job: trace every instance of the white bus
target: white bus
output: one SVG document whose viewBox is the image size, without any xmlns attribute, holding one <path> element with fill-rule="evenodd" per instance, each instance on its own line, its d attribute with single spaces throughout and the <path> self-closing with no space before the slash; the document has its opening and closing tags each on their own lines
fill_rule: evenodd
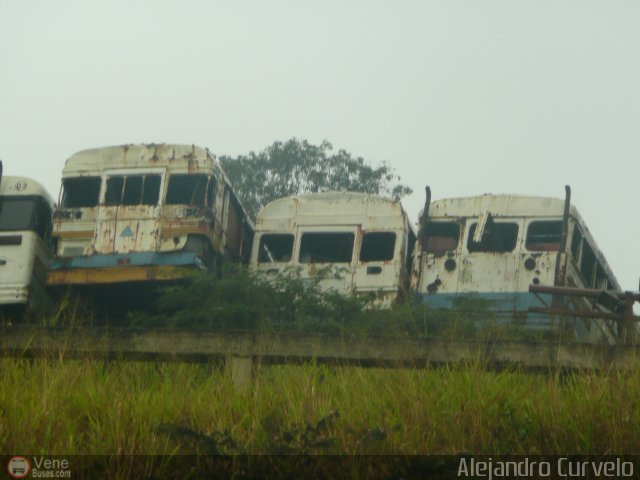
<svg viewBox="0 0 640 480">
<path fill-rule="evenodd" d="M 42 312 L 49 306 L 50 300 L 45 290 L 46 277 L 52 253 L 51 235 L 53 200 L 44 187 L 30 178 L 11 176 L 3 176 L 0 163 L 0 306 L 16 306 L 21 310 L 28 309 L 35 312 Z"/>
<path fill-rule="evenodd" d="M 619 292 L 620 286 L 576 208 L 570 204 L 570 191 L 567 186 L 566 199 L 512 195 L 485 195 L 474 197 L 445 199 L 432 202 L 428 199 L 421 216 L 412 274 L 412 288 L 423 296 L 425 302 L 432 307 L 450 308 L 462 297 L 486 300 L 492 311 L 514 318 L 525 317 L 529 326 L 545 327 L 549 325 L 549 317 L 527 314 L 528 308 L 550 306 L 553 300 L 550 294 L 534 294 L 529 292 L 529 285 L 586 288 L 594 288 Z M 590 341 L 611 340 L 615 333 L 615 327 L 611 321 L 580 319 L 573 323 L 577 337 Z"/>
<path fill-rule="evenodd" d="M 381 303 L 388 304 L 408 287 L 411 251 L 415 242 L 415 234 L 400 202 L 379 196 L 352 192 L 328 192 L 289 197 L 273 201 L 261 209 L 256 218 L 256 230 L 250 263 L 253 268 L 268 275 L 284 272 L 288 269 L 297 269 L 303 279 L 310 279 L 322 271 L 323 275 L 320 285 L 324 290 L 333 289 L 343 293 L 379 292 L 382 296 Z"/>
<path fill-rule="evenodd" d="M 59 207 L 54 215 L 53 237 L 56 242 L 56 250 L 48 280 L 50 286 L 108 284 L 169 280 L 183 277 L 188 269 L 219 270 L 222 261 L 248 262 L 254 229 L 216 158 L 206 149 L 190 145 L 156 144 L 140 144 L 99 148 L 81 151 L 68 159 L 63 170 Z"/>
</svg>

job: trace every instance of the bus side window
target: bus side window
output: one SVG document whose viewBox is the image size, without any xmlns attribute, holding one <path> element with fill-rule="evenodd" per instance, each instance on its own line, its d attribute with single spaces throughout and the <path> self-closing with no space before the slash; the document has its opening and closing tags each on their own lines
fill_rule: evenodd
<svg viewBox="0 0 640 480">
<path fill-rule="evenodd" d="M 561 219 L 556 221 L 535 221 L 530 223 L 528 227 L 525 245 L 526 249 L 532 251 L 558 251 L 560 248 L 562 232 L 562 223 Z"/>
<path fill-rule="evenodd" d="M 243 222 L 243 216 L 241 207 L 237 199 L 230 193 L 230 198 L 231 200 L 228 209 L 226 232 L 226 237 L 227 247 L 236 257 L 240 258 L 241 249 Z"/>
<path fill-rule="evenodd" d="M 595 255 L 590 245 L 584 240 L 582 250 L 582 257 L 580 265 L 580 270 L 585 281 L 586 287 L 593 286 L 594 276 L 594 269 L 596 265 L 596 260 Z"/>
<path fill-rule="evenodd" d="M 211 176 L 208 183 L 206 197 L 207 205 L 212 208 L 215 206 L 215 197 L 217 189 L 217 181 L 215 177 Z"/>
<path fill-rule="evenodd" d="M 475 243 L 473 239 L 476 228 L 478 224 L 475 223 L 470 227 L 467 246 L 469 252 L 481 252 L 504 253 L 510 252 L 514 250 L 518 239 L 518 223 L 497 223 L 493 222 L 486 226 L 481 242 Z"/>
<path fill-rule="evenodd" d="M 425 236 L 422 241 L 422 249 L 428 252 L 438 254 L 442 254 L 448 251 L 455 250 L 458 246 L 460 234 L 460 224 L 455 222 L 428 222 L 425 226 Z"/>
<path fill-rule="evenodd" d="M 39 199 L 36 206 L 34 218 L 34 228 L 38 236 L 47 242 L 50 241 L 52 229 L 52 212 L 45 202 L 41 199 Z"/>
<path fill-rule="evenodd" d="M 405 262 L 405 266 L 407 270 L 407 272 L 411 272 L 413 261 L 413 256 L 415 248 L 416 240 L 416 236 L 413 231 L 409 228 L 407 228 L 408 232 L 407 245 L 407 250 Z"/>
<path fill-rule="evenodd" d="M 360 251 L 360 262 L 383 261 L 393 260 L 396 238 L 396 234 L 392 232 L 369 232 L 364 234 Z"/>
<path fill-rule="evenodd" d="M 582 234 L 578 226 L 574 224 L 573 235 L 571 245 L 571 252 L 574 259 L 577 264 L 579 262 L 580 246 L 582 239 Z"/>
<path fill-rule="evenodd" d="M 600 289 L 606 290 L 608 283 L 606 273 L 602 265 L 598 262 L 596 266 L 595 288 Z"/>
</svg>

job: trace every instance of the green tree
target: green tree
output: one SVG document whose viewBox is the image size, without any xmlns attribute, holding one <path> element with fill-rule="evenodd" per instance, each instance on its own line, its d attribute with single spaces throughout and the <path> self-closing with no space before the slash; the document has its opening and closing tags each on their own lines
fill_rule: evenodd
<svg viewBox="0 0 640 480">
<path fill-rule="evenodd" d="M 261 207 L 278 198 L 312 192 L 327 191 L 355 191 L 390 196 L 398 200 L 413 191 L 407 186 L 399 183 L 400 178 L 386 162 L 377 167 L 372 167 L 361 157 L 355 157 L 342 149 L 334 152 L 332 144 L 325 140 L 319 145 L 314 145 L 306 141 L 293 138 L 285 142 L 277 141 L 259 153 L 252 152 L 237 157 L 221 156 L 220 160 L 239 198 L 250 216 L 254 218 Z"/>
</svg>

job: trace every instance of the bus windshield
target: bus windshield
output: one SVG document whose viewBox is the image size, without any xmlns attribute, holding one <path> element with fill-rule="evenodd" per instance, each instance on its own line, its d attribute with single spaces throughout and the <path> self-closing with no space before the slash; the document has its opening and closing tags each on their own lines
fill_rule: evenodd
<svg viewBox="0 0 640 480">
<path fill-rule="evenodd" d="M 5 231 L 26 230 L 31 228 L 36 201 L 32 199 L 9 199 L 0 197 L 0 231 Z"/>
</svg>

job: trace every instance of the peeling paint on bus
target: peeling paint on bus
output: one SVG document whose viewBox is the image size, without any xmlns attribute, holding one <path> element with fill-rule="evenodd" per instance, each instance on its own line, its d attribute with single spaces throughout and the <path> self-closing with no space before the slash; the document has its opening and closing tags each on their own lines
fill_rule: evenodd
<svg viewBox="0 0 640 480">
<path fill-rule="evenodd" d="M 99 148 L 78 152 L 67 160 L 63 172 L 60 206 L 55 213 L 54 236 L 57 240 L 56 254 L 48 280 L 49 285 L 105 283 L 174 277 L 179 274 L 156 275 L 154 267 L 166 268 L 173 260 L 178 273 L 188 267 L 213 270 L 219 268 L 222 261 L 248 262 L 249 248 L 240 244 L 239 239 L 253 236 L 253 227 L 232 190 L 228 179 L 214 156 L 206 149 L 190 145 L 142 144 Z M 149 269 L 149 275 L 138 273 L 129 264 L 105 265 L 113 255 L 153 253 L 146 264 L 137 265 L 137 270 Z M 95 269 L 99 274 L 84 275 L 74 270 Z M 191 258 L 189 266 L 183 263 L 184 258 Z M 184 254 L 179 262 L 176 254 Z"/>
<path fill-rule="evenodd" d="M 257 214 L 255 235 L 250 266 L 255 269 L 266 274 L 272 274 L 291 269 L 298 270 L 303 279 L 311 279 L 322 273 L 320 287 L 326 290 L 334 289 L 342 293 L 353 293 L 376 292 L 381 293 L 383 304 L 389 304 L 408 287 L 409 268 L 407 259 L 413 246 L 415 235 L 405 212 L 400 203 L 388 198 L 360 193 L 346 192 L 329 192 L 296 196 L 280 199 L 270 203 Z"/>
</svg>

